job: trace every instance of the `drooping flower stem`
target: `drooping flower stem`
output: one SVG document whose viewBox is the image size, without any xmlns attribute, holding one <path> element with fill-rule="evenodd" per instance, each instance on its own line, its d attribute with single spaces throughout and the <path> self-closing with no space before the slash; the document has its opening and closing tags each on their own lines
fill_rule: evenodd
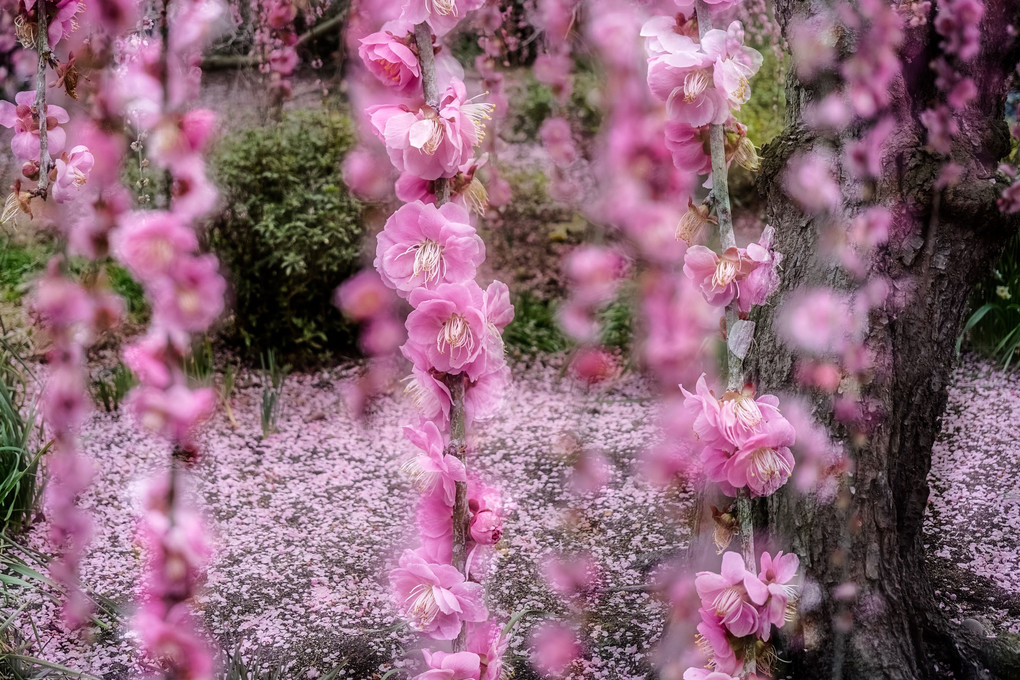
<svg viewBox="0 0 1020 680">
<path fill-rule="evenodd" d="M 725 156 L 724 129 L 723 124 L 713 124 L 709 126 L 713 190 L 719 232 L 720 246 L 723 251 L 736 246 L 728 185 L 728 170 Z M 736 498 L 737 523 L 741 552 L 746 568 L 753 573 L 757 571 L 750 500 L 747 489 L 741 487 Z M 744 382 L 741 357 L 735 354 L 727 337 L 726 348 L 726 381 L 728 390 L 740 390 Z M 697 0 L 696 9 L 699 33 L 702 38 L 708 30 L 713 30 L 712 9 L 702 0 Z M 750 636 L 745 647 L 744 654 L 743 677 L 752 677 L 756 672 L 756 637 Z M 726 307 L 726 327 L 728 335 L 733 332 L 739 320 L 737 304 L 736 299 Z"/>
<path fill-rule="evenodd" d="M 35 105 L 39 121 L 39 142 L 40 146 L 39 169 L 39 177 L 37 191 L 38 195 L 44 199 L 47 195 L 50 181 L 49 174 L 52 162 L 50 156 L 48 145 L 47 120 L 46 75 L 51 56 L 48 42 L 46 6 L 44 0 L 40 0 L 36 5 L 37 14 L 36 47 L 38 54 L 38 63 L 35 87 L 36 94 Z"/>
<path fill-rule="evenodd" d="M 431 30 L 427 23 L 423 22 L 415 26 L 414 35 L 417 48 L 425 103 L 438 111 L 440 100 L 439 87 L 437 81 L 433 43 Z M 436 198 L 436 205 L 441 206 L 449 201 L 450 197 L 449 181 L 445 178 L 440 178 L 434 181 L 434 191 Z"/>
</svg>

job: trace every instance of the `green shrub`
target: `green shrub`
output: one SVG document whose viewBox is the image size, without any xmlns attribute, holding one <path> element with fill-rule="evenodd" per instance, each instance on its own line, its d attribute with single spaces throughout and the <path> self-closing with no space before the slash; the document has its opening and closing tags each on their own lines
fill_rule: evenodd
<svg viewBox="0 0 1020 680">
<path fill-rule="evenodd" d="M 557 321 L 554 304 L 547 300 L 540 299 L 532 294 L 526 292 L 514 298 L 515 318 L 505 329 L 503 336 L 504 342 L 510 354 L 516 356 L 527 356 L 545 353 L 557 353 L 565 350 L 570 346 L 570 342 L 560 329 Z"/>
<path fill-rule="evenodd" d="M 1020 233 L 1013 235 L 1007 243 L 997 267 L 987 279 L 976 286 L 972 299 L 972 313 L 965 326 L 957 345 L 958 351 L 964 338 L 968 335 L 972 345 L 976 350 L 1002 361 L 1005 368 L 1010 366 L 1020 345 Z"/>
<path fill-rule="evenodd" d="M 211 165 L 229 206 L 212 224 L 208 234 L 210 249 L 218 255 L 233 287 L 233 317 L 226 330 L 227 339 L 248 349 L 251 356 L 273 349 L 299 364 L 312 362 L 329 353 L 354 347 L 353 328 L 331 304 L 332 290 L 357 269 L 362 240 L 362 207 L 341 181 L 339 163 L 354 142 L 349 117 L 334 110 L 286 112 L 280 124 L 245 130 L 227 137 L 217 148 Z"/>
</svg>

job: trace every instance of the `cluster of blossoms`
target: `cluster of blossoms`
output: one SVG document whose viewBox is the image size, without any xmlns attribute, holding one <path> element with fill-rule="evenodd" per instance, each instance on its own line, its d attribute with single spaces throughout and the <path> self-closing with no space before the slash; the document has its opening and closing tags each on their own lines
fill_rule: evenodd
<svg viewBox="0 0 1020 680">
<path fill-rule="evenodd" d="M 711 159 L 707 149 L 707 125 L 725 125 L 727 136 L 727 163 L 733 160 L 750 169 L 757 169 L 757 156 L 744 128 L 731 115 L 750 99 L 749 79 L 756 74 L 762 63 L 762 55 L 744 44 L 744 31 L 740 22 L 734 21 L 725 30 L 711 29 L 699 36 L 698 20 L 692 6 L 683 8 L 675 17 L 660 16 L 650 19 L 641 29 L 648 54 L 647 84 L 654 96 L 665 103 L 667 116 L 666 143 L 678 166 L 703 175 L 711 169 Z"/>
<path fill-rule="evenodd" d="M 772 555 L 764 551 L 760 557 L 760 571 L 756 574 L 745 566 L 744 560 L 739 553 L 727 552 L 723 555 L 720 573 L 700 571 L 695 579 L 695 588 L 701 601 L 700 622 L 697 626 L 699 646 L 709 659 L 710 668 L 690 668 L 684 673 L 683 680 L 735 680 L 744 676 L 743 670 L 747 667 L 746 650 L 754 649 L 756 677 L 769 676 L 777 656 L 768 644 L 773 627 L 781 627 L 792 618 L 798 590 L 792 583 L 796 577 L 799 561 L 796 555 L 780 552 Z"/>
<path fill-rule="evenodd" d="M 255 34 L 256 49 L 260 52 L 260 69 L 270 74 L 270 87 L 276 99 L 281 101 L 290 97 L 293 91 L 290 77 L 298 67 L 299 59 L 296 49 L 298 37 L 294 30 L 293 23 L 298 13 L 298 6 L 291 0 L 272 0 L 268 3 L 258 2 L 251 2 L 252 14 L 260 17 L 260 24 Z"/>
<path fill-rule="evenodd" d="M 473 225 L 470 211 L 485 212 L 487 194 L 474 174 L 483 161 L 475 158 L 493 107 L 468 98 L 460 67 L 437 43 L 467 13 L 484 4 L 478 0 L 409 0 L 356 9 L 351 23 L 369 28 L 372 20 L 383 22 L 381 30 L 366 30 L 360 37 L 358 51 L 369 77 L 361 98 L 381 102 L 365 109 L 369 132 L 379 140 L 399 177 L 394 188 L 403 205 L 388 218 L 377 240 L 375 275 L 365 273 L 338 290 L 338 303 L 352 317 L 360 306 L 373 354 L 388 352 L 401 335 L 390 331 L 393 302 L 367 303 L 384 295 L 381 286 L 393 291 L 412 307 L 406 321 L 406 341 L 398 348 L 413 367 L 405 389 L 419 410 L 419 421 L 404 434 L 419 451 L 402 466 L 421 496 L 416 514 L 421 546 L 404 551 L 390 577 L 397 605 L 414 629 L 434 640 L 423 652 L 427 669 L 418 679 L 493 680 L 500 677 L 506 641 L 498 624 L 490 620 L 480 579 L 484 578 L 487 552 L 502 536 L 501 495 L 470 472 L 467 465 L 466 428 L 493 414 L 510 382 L 501 335 L 514 314 L 506 284 L 495 282 L 482 289 L 475 277 L 485 257 L 484 244 Z M 356 157 L 345 164 L 345 176 L 364 176 L 371 159 Z"/>
<path fill-rule="evenodd" d="M 683 270 L 686 276 L 698 285 L 707 302 L 712 306 L 725 307 L 735 301 L 740 314 L 746 316 L 753 306 L 763 305 L 779 286 L 779 279 L 776 269 L 782 259 L 782 255 L 771 250 L 774 231 L 771 227 L 766 227 L 758 243 L 751 243 L 745 248 L 729 247 L 720 255 L 705 246 L 698 245 L 690 247 L 685 254 Z"/>
</svg>

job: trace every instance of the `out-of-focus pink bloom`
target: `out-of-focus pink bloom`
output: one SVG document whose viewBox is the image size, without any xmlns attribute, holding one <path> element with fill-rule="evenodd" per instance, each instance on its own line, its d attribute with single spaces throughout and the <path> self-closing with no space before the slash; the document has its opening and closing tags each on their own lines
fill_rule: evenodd
<svg viewBox="0 0 1020 680">
<path fill-rule="evenodd" d="M 352 276 L 337 288 L 334 295 L 334 303 L 345 315 L 354 320 L 363 322 L 392 311 L 394 296 L 384 284 L 376 270 L 372 269 L 365 269 Z"/>
<path fill-rule="evenodd" d="M 997 202 L 999 209 L 1004 212 L 1009 214 L 1013 213 L 1020 212 L 1020 178 L 1005 189 Z"/>
<path fill-rule="evenodd" d="M 791 22 L 787 32 L 791 53 L 794 59 L 798 76 L 805 81 L 810 81 L 835 65 L 837 36 L 831 15 L 827 13 L 821 13 L 806 19 L 796 19 Z"/>
<path fill-rule="evenodd" d="M 385 158 L 365 149 L 360 148 L 350 151 L 345 157 L 342 164 L 342 174 L 345 185 L 354 193 L 362 198 L 370 200 L 381 200 L 392 193 L 394 173 L 392 168 Z"/>
<path fill-rule="evenodd" d="M 52 332 L 62 332 L 74 329 L 88 331 L 85 327 L 94 319 L 95 309 L 92 298 L 81 285 L 66 278 L 61 271 L 62 258 L 54 257 L 48 262 L 46 272 L 36 285 L 29 302 L 29 313 L 39 320 L 41 324 Z"/>
<path fill-rule="evenodd" d="M 765 603 L 768 597 L 767 587 L 755 574 L 747 570 L 740 554 L 728 550 L 723 556 L 720 574 L 707 571 L 699 572 L 695 581 L 695 586 L 704 607 L 718 617 L 722 625 L 736 637 L 743 637 L 757 629 L 759 621 L 757 608 Z"/>
<path fill-rule="evenodd" d="M 371 319 L 364 325 L 359 340 L 359 344 L 364 352 L 370 356 L 380 356 L 394 354 L 397 350 L 406 340 L 406 332 L 402 323 L 396 317 L 389 315 L 382 315 Z"/>
<path fill-rule="evenodd" d="M 200 256 L 190 256 L 178 259 L 166 277 L 156 282 L 152 292 L 154 322 L 170 331 L 182 331 L 190 333 L 207 331 L 223 310 L 226 282 L 218 272 L 219 264 L 217 259 L 212 253 Z"/>
<path fill-rule="evenodd" d="M 484 137 L 484 121 L 490 118 L 492 108 L 489 104 L 468 102 L 464 85 L 460 80 L 454 80 L 441 99 L 438 110 L 426 105 L 414 110 L 404 105 L 379 105 L 366 109 L 374 132 L 385 145 L 393 165 L 401 172 L 408 172 L 423 179 L 430 180 L 456 175 L 460 168 L 471 160 L 474 148 Z"/>
<path fill-rule="evenodd" d="M 752 435 L 789 427 L 779 410 L 779 399 L 772 395 L 755 396 L 753 388 L 746 386 L 743 390 L 726 392 L 720 400 L 708 389 L 704 373 L 698 380 L 694 394 L 680 388 L 685 398 L 684 407 L 695 416 L 692 428 L 700 440 L 710 445 L 740 447 Z"/>
<path fill-rule="evenodd" d="M 850 170 L 857 178 L 876 178 L 881 175 L 882 167 L 882 154 L 887 139 L 895 128 L 895 119 L 889 116 L 883 118 L 865 135 L 860 139 L 849 144 L 846 156 Z"/>
<path fill-rule="evenodd" d="M 383 30 L 364 37 L 360 40 L 359 55 L 368 70 L 376 79 L 402 96 L 418 95 L 421 87 L 421 74 L 417 56 L 411 47 L 413 40 L 410 26 L 397 23 L 384 26 Z"/>
<path fill-rule="evenodd" d="M 539 130 L 539 134 L 544 148 L 558 167 L 567 167 L 577 159 L 577 151 L 575 147 L 569 122 L 563 118 L 553 117 L 545 120 Z"/>
<path fill-rule="evenodd" d="M 835 93 L 825 96 L 821 101 L 807 105 L 804 111 L 804 121 L 810 127 L 817 130 L 825 130 L 838 132 L 843 130 L 850 122 L 853 116 L 853 112 L 841 94 Z"/>
<path fill-rule="evenodd" d="M 129 397 L 129 409 L 136 416 L 143 427 L 187 448 L 192 444 L 195 431 L 199 425 L 212 415 L 216 402 L 215 392 L 210 388 L 192 390 L 184 385 L 178 384 L 165 389 L 143 385 L 132 390 Z"/>
<path fill-rule="evenodd" d="M 484 308 L 483 292 L 473 280 L 464 283 L 439 285 L 434 289 L 416 288 L 408 298 L 414 309 L 407 318 L 408 340 L 406 353 L 415 365 L 423 368 L 428 366 L 445 373 L 466 373 L 473 380 L 487 371 L 487 350 L 491 349 L 491 343 L 487 342 L 490 331 Z M 501 354 L 497 359 L 502 362 Z"/>
<path fill-rule="evenodd" d="M 271 28 L 275 30 L 283 30 L 288 28 L 296 18 L 298 10 L 297 6 L 289 0 L 270 0 L 265 8 L 266 24 Z"/>
<path fill-rule="evenodd" d="M 728 248 L 721 256 L 706 247 L 698 245 L 688 248 L 685 254 L 683 271 L 685 275 L 699 286 L 707 302 L 714 306 L 725 307 L 736 297 L 739 291 L 738 284 L 760 264 L 747 256 L 746 252 L 735 247 Z"/>
<path fill-rule="evenodd" d="M 459 205 L 448 203 L 439 208 L 419 201 L 402 206 L 387 221 L 377 240 L 375 266 L 382 276 L 384 282 L 403 296 L 420 287 L 435 289 L 444 284 L 459 284 L 473 279 L 478 265 L 484 260 L 484 245 L 471 224 L 467 212 Z"/>
<path fill-rule="evenodd" d="M 575 491 L 582 494 L 595 493 L 604 488 L 610 477 L 612 468 L 611 463 L 601 450 L 589 447 L 585 447 L 578 452 L 571 471 L 570 483 Z"/>
<path fill-rule="evenodd" d="M 545 564 L 544 575 L 547 582 L 554 591 L 562 597 L 572 600 L 583 600 L 591 597 L 600 590 L 602 583 L 601 573 L 597 563 L 589 554 L 583 553 L 550 558 Z"/>
<path fill-rule="evenodd" d="M 67 203 L 77 198 L 81 189 L 87 182 L 95 161 L 94 157 L 87 147 L 80 145 L 72 148 L 65 158 L 59 158 L 55 161 L 56 179 L 51 188 L 53 199 L 59 203 Z"/>
<path fill-rule="evenodd" d="M 436 639 L 443 640 L 453 640 L 460 632 L 463 622 L 479 622 L 488 619 L 488 613 L 484 603 L 484 588 L 479 584 L 465 581 L 459 570 L 448 564 L 431 564 L 410 549 L 401 555 L 398 567 L 390 572 L 389 578 L 399 606 L 414 628 Z"/>
<path fill-rule="evenodd" d="M 938 12 L 934 24 L 936 31 L 946 39 L 940 44 L 947 53 L 954 54 L 963 61 L 969 61 L 978 55 L 981 47 L 980 32 L 980 24 L 985 12 L 984 4 L 979 0 L 950 0 L 938 5 Z"/>
<path fill-rule="evenodd" d="M 867 332 L 867 315 L 844 294 L 823 288 L 798 292 L 785 302 L 779 316 L 779 329 L 783 338 L 801 351 L 820 356 L 843 353 L 850 345 L 861 344 Z"/>
<path fill-rule="evenodd" d="M 173 348 L 167 344 L 167 339 L 164 334 L 156 330 L 152 330 L 145 336 L 126 347 L 123 352 L 124 362 L 141 383 L 160 389 L 165 389 L 170 385 L 172 375 L 169 367 L 174 364 Z"/>
<path fill-rule="evenodd" d="M 432 421 L 423 421 L 416 427 L 404 427 L 404 435 L 423 452 L 408 460 L 401 468 L 410 475 L 415 487 L 423 494 L 431 494 L 439 489 L 446 504 L 452 507 L 454 502 L 456 482 L 467 482 L 466 471 L 462 462 L 455 456 L 445 454 L 446 439 Z"/>
<path fill-rule="evenodd" d="M 430 373 L 427 367 L 412 366 L 412 375 L 406 379 L 405 392 L 422 417 L 435 422 L 444 428 L 449 421 L 449 413 L 452 399 L 448 387 Z M 403 354 L 410 359 L 405 349 Z M 470 400 L 470 389 L 466 400 Z"/>
<path fill-rule="evenodd" d="M 760 556 L 760 571 L 758 577 L 768 588 L 768 599 L 760 611 L 760 626 L 758 634 L 765 641 L 769 641 L 772 626 L 781 627 L 788 621 L 788 605 L 796 598 L 797 588 L 789 583 L 796 577 L 799 566 L 799 559 L 795 553 L 784 554 L 781 550 L 774 557 L 765 551 Z"/>
<path fill-rule="evenodd" d="M 205 150 L 214 132 L 217 119 L 215 112 L 207 109 L 194 109 L 182 114 L 164 116 L 153 131 L 149 147 L 152 158 L 163 167 L 170 167 L 190 156 Z"/>
<path fill-rule="evenodd" d="M 863 118 L 871 118 L 889 103 L 892 82 L 900 74 L 900 62 L 899 47 L 903 39 L 902 20 L 897 8 L 876 0 L 866 0 L 856 6 L 856 15 L 844 11 L 841 18 L 845 26 L 858 34 L 857 44 L 850 57 L 842 61 L 840 71 L 847 84 L 848 99 L 856 113 Z"/>
<path fill-rule="evenodd" d="M 696 668 L 692 667 L 687 669 L 684 673 L 683 680 L 740 680 L 736 676 L 705 668 Z"/>
<path fill-rule="evenodd" d="M 194 219 L 202 217 L 209 213 L 215 206 L 218 198 L 218 192 L 207 176 L 205 164 L 200 156 L 193 155 L 176 162 L 172 169 L 173 180 L 172 191 L 172 209 L 179 216 L 185 219 Z"/>
<path fill-rule="evenodd" d="M 571 374 L 579 380 L 590 386 L 607 382 L 619 376 L 621 371 L 620 360 L 606 349 L 595 347 L 586 347 L 579 350 L 572 359 L 570 365 Z"/>
<path fill-rule="evenodd" d="M 174 265 L 197 249 L 198 243 L 195 233 L 184 225 L 176 214 L 165 211 L 139 211 L 126 214 L 112 236 L 113 251 L 139 281 L 153 282 L 170 274 Z"/>
<path fill-rule="evenodd" d="M 560 41 L 566 39 L 574 19 L 575 8 L 578 4 L 578 0 L 540 0 L 537 4 L 539 14 L 537 24 L 545 29 L 550 36 L 556 41 Z"/>
<path fill-rule="evenodd" d="M 959 134 L 959 125 L 949 107 L 940 103 L 936 107 L 927 109 L 920 114 L 920 120 L 928 131 L 928 144 L 935 151 L 942 154 L 950 154 L 953 139 Z"/>
<path fill-rule="evenodd" d="M 557 311 L 557 319 L 560 326 L 567 335 L 578 342 L 595 342 L 599 335 L 600 327 L 592 308 L 575 300 L 567 300 Z"/>
<path fill-rule="evenodd" d="M 134 618 L 132 627 L 138 634 L 147 658 L 174 669 L 177 676 L 191 680 L 211 680 L 216 676 L 213 656 L 206 643 L 196 630 L 196 621 L 187 603 L 178 603 L 168 608 L 163 602 L 153 600 L 141 606 Z"/>
<path fill-rule="evenodd" d="M 299 58 L 296 50 L 291 46 L 284 46 L 271 51 L 268 58 L 270 69 L 275 73 L 285 76 L 293 74 L 299 62 Z"/>
<path fill-rule="evenodd" d="M 815 151 L 801 154 L 791 160 L 784 176 L 783 186 L 787 194 L 806 212 L 813 214 L 832 212 L 838 208 L 841 196 L 839 186 L 833 177 L 834 167 L 834 160 L 830 152 Z"/>
<path fill-rule="evenodd" d="M 560 52 L 556 53 L 543 53 L 537 57 L 532 67 L 533 72 L 537 81 L 546 85 L 550 88 L 561 104 L 566 104 L 572 92 L 573 82 L 572 74 L 574 67 L 573 60 L 568 53 Z"/>
<path fill-rule="evenodd" d="M 849 237 L 854 244 L 866 251 L 873 249 L 887 242 L 892 225 L 893 215 L 887 208 L 880 206 L 872 206 L 856 217 L 851 223 L 849 230 Z"/>
<path fill-rule="evenodd" d="M 556 677 L 564 675 L 573 662 L 582 657 L 583 649 L 575 632 L 564 624 L 556 622 L 545 622 L 536 626 L 530 637 L 532 650 L 531 662 L 543 675 Z"/>
<path fill-rule="evenodd" d="M 5 101 L 0 101 L 0 126 L 15 130 L 11 143 L 11 148 L 16 157 L 25 161 L 40 161 L 40 132 L 38 120 L 33 114 L 35 106 L 35 91 L 22 91 L 15 94 L 15 104 Z M 48 150 L 51 156 L 57 156 L 62 152 L 66 143 L 66 133 L 60 125 L 69 122 L 70 118 L 66 110 L 59 106 L 47 104 L 46 115 Z"/>
<path fill-rule="evenodd" d="M 616 249 L 599 246 L 588 245 L 575 248 L 564 259 L 564 269 L 571 285 L 571 298 L 585 305 L 600 305 L 611 301 L 615 295 L 621 278 L 625 272 L 626 260 Z"/>
<path fill-rule="evenodd" d="M 81 369 L 76 366 L 60 366 L 52 371 L 47 380 L 41 397 L 41 409 L 44 420 L 52 433 L 59 437 L 77 432 L 90 410 L 90 406 L 86 396 L 87 392 Z"/>
</svg>

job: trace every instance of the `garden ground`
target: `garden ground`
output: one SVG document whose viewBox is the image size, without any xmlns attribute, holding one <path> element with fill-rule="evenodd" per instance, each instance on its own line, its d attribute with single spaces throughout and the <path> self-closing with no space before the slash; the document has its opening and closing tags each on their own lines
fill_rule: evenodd
<svg viewBox="0 0 1020 680">
<path fill-rule="evenodd" d="M 239 428 L 233 429 L 222 411 L 208 427 L 192 493 L 205 509 L 219 544 L 201 603 L 209 630 L 225 650 L 293 667 L 287 677 L 309 677 L 341 665 L 340 677 L 368 680 L 394 664 L 416 661 L 413 633 L 402 627 L 387 591 L 385 574 L 412 539 L 414 493 L 398 467 L 413 451 L 399 429 L 414 417 L 396 382 L 361 423 L 350 416 L 344 398 L 361 368 L 350 365 L 287 378 L 277 433 L 261 439 L 258 375 L 242 375 L 231 402 Z M 577 385 L 555 362 L 518 367 L 514 391 L 501 415 L 478 428 L 471 448 L 475 467 L 503 490 L 507 513 L 504 538 L 490 566 L 490 610 L 503 621 L 524 608 L 566 614 L 541 577 L 543 567 L 558 550 L 588 551 L 599 564 L 602 593 L 586 607 L 594 653 L 580 677 L 625 680 L 648 677 L 651 648 L 663 626 L 665 608 L 646 592 L 628 588 L 648 581 L 648 565 L 685 545 L 687 493 L 655 489 L 632 469 L 640 451 L 655 437 L 653 403 L 639 378 L 626 377 L 608 389 L 593 390 Z M 1020 448 L 1014 430 L 1020 416 L 1020 375 L 1004 374 L 987 361 L 967 358 L 956 374 L 942 435 L 934 453 L 927 541 L 942 604 L 957 622 L 994 633 L 1020 630 L 1020 548 L 1014 540 L 1020 530 Z M 141 568 L 133 536 L 143 480 L 168 459 L 164 442 L 140 437 L 126 414 L 95 415 L 85 429 L 85 447 L 96 460 L 96 480 L 83 502 L 93 513 L 97 531 L 83 569 L 84 582 L 99 593 L 129 607 Z M 121 624 L 86 635 L 60 632 L 51 602 L 41 598 L 23 613 L 23 633 L 40 641 L 39 656 L 112 680 L 138 676 L 134 643 Z M 599 445 L 611 462 L 611 477 L 602 492 L 582 492 L 568 484 L 573 441 Z M 511 647 L 518 678 L 527 678 L 525 630 L 537 619 L 528 617 L 516 629 Z M 44 547 L 45 524 L 38 524 L 27 539 L 32 546 Z"/>
</svg>

